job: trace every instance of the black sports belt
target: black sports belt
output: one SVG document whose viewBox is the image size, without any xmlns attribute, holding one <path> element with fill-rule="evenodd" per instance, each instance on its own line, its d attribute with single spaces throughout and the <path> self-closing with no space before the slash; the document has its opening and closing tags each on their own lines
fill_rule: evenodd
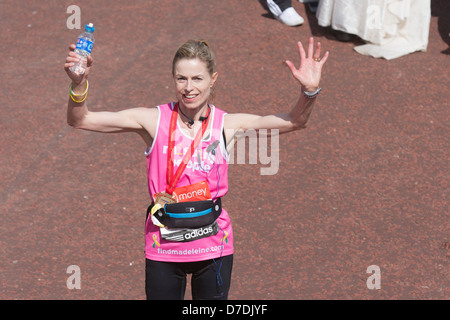
<svg viewBox="0 0 450 320">
<path fill-rule="evenodd" d="M 212 200 L 199 201 L 183 202 L 168 204 L 158 210 L 154 214 L 155 218 L 165 226 L 172 228 L 198 228 L 210 225 L 220 216 L 222 209 L 221 202 L 221 198 L 219 198 L 214 201 Z M 147 208 L 147 217 L 154 204 L 154 202 Z"/>
<path fill-rule="evenodd" d="M 211 224 L 198 228 L 183 229 L 185 228 L 177 229 L 169 229 L 173 231 L 166 233 L 161 232 L 161 238 L 167 240 L 181 242 L 187 242 L 196 240 L 214 235 L 218 233 L 219 227 L 217 221 L 215 221 Z"/>
</svg>

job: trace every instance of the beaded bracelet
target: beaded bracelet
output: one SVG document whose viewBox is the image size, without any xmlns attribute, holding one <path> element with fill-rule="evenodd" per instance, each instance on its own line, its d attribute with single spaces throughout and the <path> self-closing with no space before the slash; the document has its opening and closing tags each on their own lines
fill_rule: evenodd
<svg viewBox="0 0 450 320">
<path fill-rule="evenodd" d="M 71 98 L 74 102 L 79 103 L 83 102 L 87 97 L 88 90 L 89 88 L 89 83 L 87 79 L 86 81 L 86 88 L 84 92 L 80 94 L 75 94 L 72 90 L 72 82 L 69 86 L 69 94 Z M 80 100 L 75 99 L 75 97 L 81 97 L 79 96 L 84 96 L 84 98 Z"/>
<path fill-rule="evenodd" d="M 317 90 L 313 92 L 309 92 L 303 91 L 303 94 L 308 98 L 315 98 L 319 93 L 322 89 L 323 88 L 318 88 Z"/>
</svg>

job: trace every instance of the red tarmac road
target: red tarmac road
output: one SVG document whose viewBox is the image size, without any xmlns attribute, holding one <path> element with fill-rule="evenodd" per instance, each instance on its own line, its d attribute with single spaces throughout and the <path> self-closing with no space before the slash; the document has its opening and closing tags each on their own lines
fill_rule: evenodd
<svg viewBox="0 0 450 320">
<path fill-rule="evenodd" d="M 214 104 L 228 112 L 279 113 L 290 109 L 301 91 L 283 62 L 287 59 L 299 62 L 296 41 L 306 42 L 312 34 L 331 55 L 323 71 L 321 92 L 307 129 L 279 137 L 279 171 L 274 175 L 260 175 L 263 164 L 232 164 L 229 173 L 230 190 L 223 202 L 232 219 L 235 239 L 235 259 L 230 299 L 450 299 L 449 261 L 450 257 L 449 198 L 449 69 L 449 1 L 433 1 L 428 50 L 389 61 L 360 55 L 353 50 L 355 42 L 339 43 L 329 31 L 318 26 L 315 18 L 303 4 L 293 0 L 293 5 L 306 20 L 302 27 L 288 28 L 270 17 L 263 1 L 219 0 L 121 1 L 24 1 L 3 0 L 1 6 L 1 128 L 0 299 L 144 299 L 144 229 L 145 211 L 149 201 L 145 175 L 144 142 L 135 134 L 100 134 L 76 130 L 68 126 L 65 119 L 69 80 L 63 69 L 68 44 L 75 42 L 81 30 L 68 30 L 66 8 L 74 3 L 81 7 L 81 23 L 93 22 L 95 26 L 94 66 L 90 76 L 89 106 L 93 110 L 117 110 L 139 106 L 151 107 L 173 100 L 175 96 L 170 73 L 173 54 L 181 43 L 190 38 L 208 39 L 217 56 L 219 75 Z M 81 271 L 81 289 L 69 290 L 66 285 L 69 265 L 78 265 Z M 370 265 L 379 265 L 381 272 L 381 289 L 369 290 L 366 284 Z"/>
</svg>

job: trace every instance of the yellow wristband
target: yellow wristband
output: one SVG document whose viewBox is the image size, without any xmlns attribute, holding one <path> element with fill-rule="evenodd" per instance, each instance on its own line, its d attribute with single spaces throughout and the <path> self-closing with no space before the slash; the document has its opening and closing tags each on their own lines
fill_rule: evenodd
<svg viewBox="0 0 450 320">
<path fill-rule="evenodd" d="M 89 83 L 87 79 L 86 81 L 86 87 L 85 91 L 81 94 L 75 94 L 72 90 L 72 82 L 69 86 L 69 94 L 72 100 L 77 103 L 81 103 L 84 102 L 87 97 L 88 90 L 89 88 Z M 76 97 L 81 97 L 83 96 L 85 97 L 80 100 L 76 99 Z"/>
<path fill-rule="evenodd" d="M 70 95 L 75 97 L 82 96 L 86 94 L 87 94 L 89 87 L 89 83 L 87 79 L 86 81 L 86 87 L 85 92 L 84 92 L 80 94 L 75 94 L 72 90 L 72 82 L 69 86 L 69 93 Z"/>
<path fill-rule="evenodd" d="M 83 99 L 79 100 L 74 99 L 74 97 L 71 93 L 70 95 L 70 97 L 74 102 L 78 103 L 80 103 L 84 102 L 87 97 L 87 92 L 85 96 Z"/>
</svg>

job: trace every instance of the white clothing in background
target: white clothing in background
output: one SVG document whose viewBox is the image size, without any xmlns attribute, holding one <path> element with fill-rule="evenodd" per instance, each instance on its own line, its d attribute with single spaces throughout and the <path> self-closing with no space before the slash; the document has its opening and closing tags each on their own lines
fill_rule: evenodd
<svg viewBox="0 0 450 320">
<path fill-rule="evenodd" d="M 356 35 L 369 43 L 354 48 L 359 54 L 369 55 L 378 58 L 393 59 L 417 51 L 426 51 L 428 40 L 431 12 L 431 5 L 430 0 L 320 0 L 316 15 L 320 26 L 326 27 L 330 26 L 334 29 Z"/>
</svg>

